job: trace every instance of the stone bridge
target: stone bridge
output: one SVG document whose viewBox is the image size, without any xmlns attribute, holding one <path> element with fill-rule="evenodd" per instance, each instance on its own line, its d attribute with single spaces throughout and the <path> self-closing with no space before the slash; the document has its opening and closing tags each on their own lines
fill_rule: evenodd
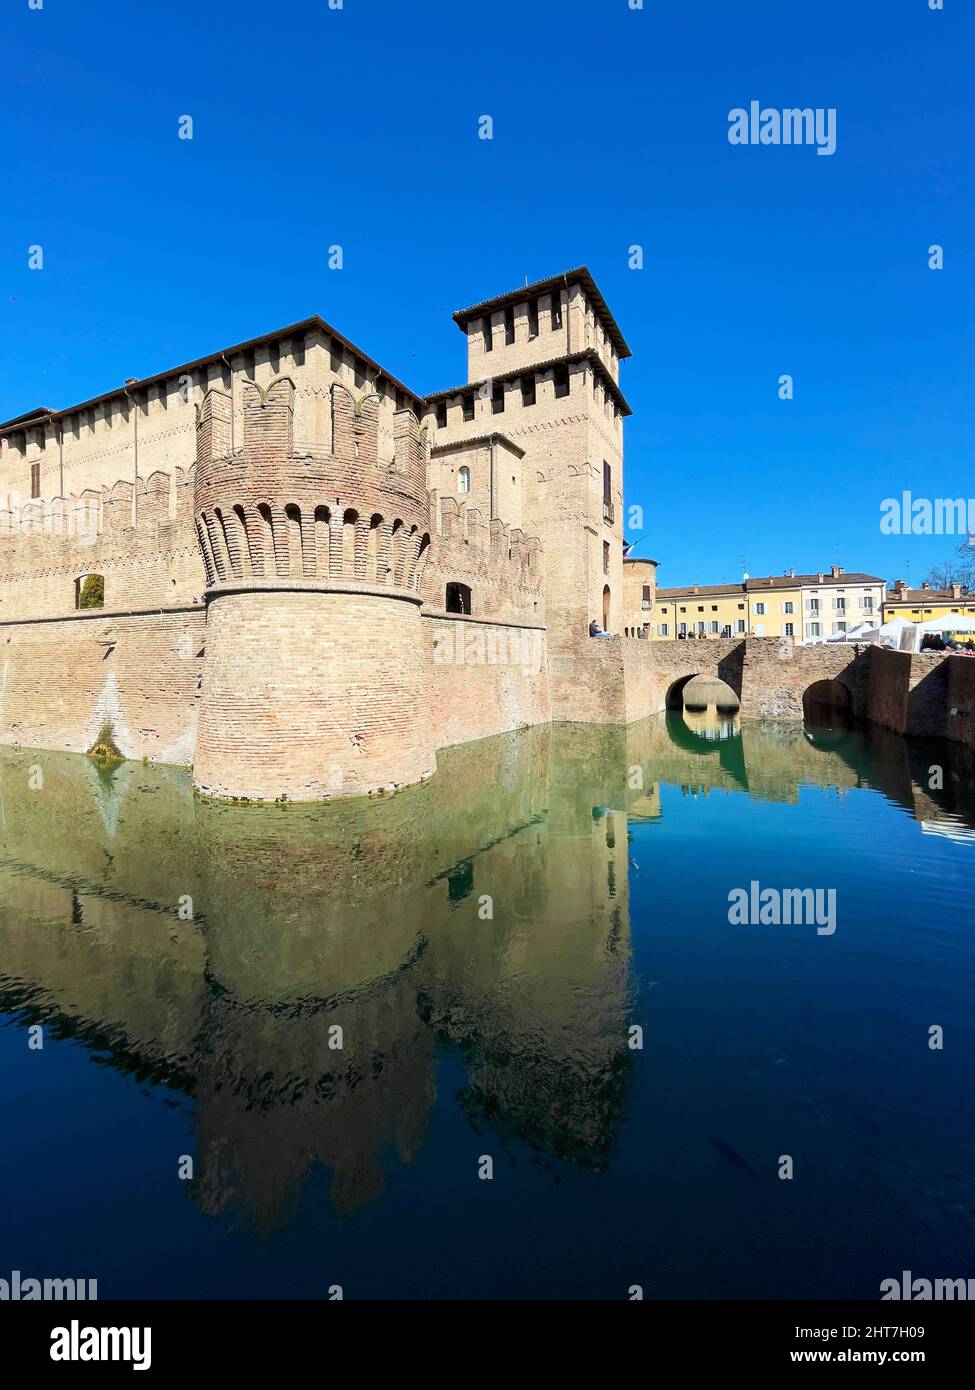
<svg viewBox="0 0 975 1390">
<path fill-rule="evenodd" d="M 830 690 L 855 718 L 868 719 L 903 734 L 949 737 L 975 746 L 975 657 L 934 653 L 910 654 L 862 644 L 831 644 L 801 648 L 788 638 L 711 639 L 665 642 L 617 637 L 582 641 L 570 651 L 552 654 L 553 718 L 573 721 L 629 723 L 680 705 L 682 686 L 695 675 L 713 676 L 725 682 L 738 696 L 744 718 L 802 720 L 805 700 L 820 682 L 836 683 Z"/>
</svg>

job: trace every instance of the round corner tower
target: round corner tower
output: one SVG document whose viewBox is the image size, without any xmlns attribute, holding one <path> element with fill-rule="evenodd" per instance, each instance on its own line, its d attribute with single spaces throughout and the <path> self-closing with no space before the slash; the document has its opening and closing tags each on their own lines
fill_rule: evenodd
<svg viewBox="0 0 975 1390">
<path fill-rule="evenodd" d="M 207 576 L 207 630 L 194 785 L 203 794 L 220 798 L 306 801 L 367 794 L 419 781 L 436 770 L 429 715 L 429 674 L 421 632 L 419 574 L 430 541 L 424 448 L 415 414 L 403 410 L 395 416 L 395 452 L 392 464 L 378 457 L 378 398 L 357 400 L 339 383 L 332 385 L 332 453 L 297 456 L 293 445 L 294 382 L 281 376 L 263 390 L 250 380 L 244 384 L 242 449 L 231 448 L 231 399 L 220 391 L 209 391 L 198 413 L 194 506 L 196 527 Z"/>
</svg>

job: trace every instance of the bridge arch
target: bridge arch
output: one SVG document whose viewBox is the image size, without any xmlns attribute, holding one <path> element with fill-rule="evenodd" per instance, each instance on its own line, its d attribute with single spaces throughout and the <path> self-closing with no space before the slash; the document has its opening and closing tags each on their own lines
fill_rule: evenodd
<svg viewBox="0 0 975 1390">
<path fill-rule="evenodd" d="M 853 716 L 853 695 L 848 685 L 838 677 L 816 680 L 804 689 L 802 700 L 803 716 L 806 721 L 821 724 L 830 724 L 840 721 L 849 721 Z"/>
</svg>

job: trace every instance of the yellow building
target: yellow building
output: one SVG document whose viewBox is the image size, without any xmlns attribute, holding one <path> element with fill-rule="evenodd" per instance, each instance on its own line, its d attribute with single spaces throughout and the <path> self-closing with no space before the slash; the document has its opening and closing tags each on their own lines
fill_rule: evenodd
<svg viewBox="0 0 975 1390">
<path fill-rule="evenodd" d="M 900 617 L 911 623 L 921 623 L 933 618 L 949 619 L 953 615 L 961 615 L 975 619 L 975 595 L 964 586 L 956 584 L 947 589 L 934 589 L 925 583 L 918 589 L 909 589 L 904 581 L 897 581 L 894 587 L 887 591 L 883 605 L 884 621 Z M 950 629 L 950 622 L 946 622 L 946 629 Z"/>
<path fill-rule="evenodd" d="M 829 571 L 798 575 L 791 569 L 780 576 L 746 577 L 741 582 L 718 585 L 697 585 L 657 589 L 653 613 L 653 636 L 657 640 L 746 636 L 789 637 L 800 640 L 834 636 L 875 618 L 878 624 L 882 620 L 884 581 L 878 577 L 860 573 L 847 574 L 840 566 L 833 566 Z"/>
</svg>

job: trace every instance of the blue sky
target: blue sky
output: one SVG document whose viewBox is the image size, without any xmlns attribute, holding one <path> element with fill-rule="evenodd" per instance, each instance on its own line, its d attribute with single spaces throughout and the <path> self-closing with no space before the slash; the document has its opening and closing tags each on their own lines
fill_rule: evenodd
<svg viewBox="0 0 975 1390">
<path fill-rule="evenodd" d="M 952 538 L 886 537 L 879 532 L 880 501 L 907 488 L 921 497 L 973 496 L 973 5 L 963 0 L 932 13 L 926 0 L 648 0 L 638 13 L 624 0 L 410 0 L 349 0 L 336 12 L 323 0 L 127 3 L 6 0 L 2 23 L 4 57 L 0 419 L 41 404 L 60 407 L 317 312 L 420 393 L 464 380 L 464 342 L 450 311 L 583 262 L 589 266 L 634 350 L 621 381 L 635 413 L 626 426 L 626 500 L 644 505 L 647 531 L 639 551 L 661 561 L 660 582 L 716 582 L 750 573 L 817 569 L 832 562 L 917 582 L 956 545 Z M 836 107 L 837 153 L 827 158 L 806 147 L 734 147 L 727 140 L 729 111 L 757 99 L 766 107 Z M 945 270 L 928 270 L 928 246 L 945 246 Z M 28 245 L 44 246 L 44 270 L 27 270 Z M 344 246 L 344 270 L 327 269 L 329 244 Z M 494 117 L 494 141 L 477 139 L 479 115 Z M 795 400 L 777 398 L 781 374 L 794 376 Z M 646 268 L 630 271 L 627 249 L 642 244 Z M 193 117 L 194 140 L 177 139 L 178 118 Z"/>
</svg>

